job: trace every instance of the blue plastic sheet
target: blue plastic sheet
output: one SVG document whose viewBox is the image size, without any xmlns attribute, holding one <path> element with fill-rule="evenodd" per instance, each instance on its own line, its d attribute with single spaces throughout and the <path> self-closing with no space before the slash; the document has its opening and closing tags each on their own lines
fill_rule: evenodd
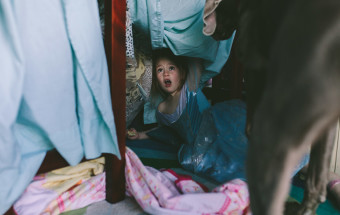
<svg viewBox="0 0 340 215">
<path fill-rule="evenodd" d="M 184 168 L 201 175 L 207 176 L 221 183 L 225 182 L 232 179 L 237 178 L 245 179 L 245 163 L 248 141 L 245 134 L 246 112 L 246 107 L 243 101 L 237 100 L 230 100 L 215 105 L 203 112 L 201 123 L 195 139 L 193 141 L 183 145 L 182 146 L 179 152 L 179 161 Z"/>
</svg>

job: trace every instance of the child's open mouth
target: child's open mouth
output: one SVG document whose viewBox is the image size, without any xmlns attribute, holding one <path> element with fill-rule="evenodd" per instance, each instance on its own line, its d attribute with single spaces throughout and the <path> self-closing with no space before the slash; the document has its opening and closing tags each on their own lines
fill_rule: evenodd
<svg viewBox="0 0 340 215">
<path fill-rule="evenodd" d="M 167 80 L 164 80 L 165 87 L 170 87 L 171 85 L 171 81 L 169 79 L 165 79 Z"/>
</svg>

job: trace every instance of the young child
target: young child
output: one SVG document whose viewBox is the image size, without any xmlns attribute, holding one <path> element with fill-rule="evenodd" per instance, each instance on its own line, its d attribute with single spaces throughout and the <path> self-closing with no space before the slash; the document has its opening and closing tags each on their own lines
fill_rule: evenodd
<svg viewBox="0 0 340 215">
<path fill-rule="evenodd" d="M 184 57 L 174 56 L 170 50 L 166 49 L 162 49 L 154 51 L 153 56 L 153 63 L 152 84 L 150 96 L 151 103 L 159 112 L 167 114 L 168 113 L 173 113 L 176 108 L 178 104 L 180 94 L 187 77 L 188 69 Z M 130 128 L 127 133 L 127 137 L 130 139 L 146 139 L 150 137 L 146 134 L 150 131 L 138 132 L 133 128 Z M 162 101 L 160 103 L 157 101 Z"/>
<path fill-rule="evenodd" d="M 151 131 L 138 132 L 133 128 L 127 131 L 127 137 L 130 139 L 145 139 L 161 127 L 165 127 L 177 134 L 184 143 L 181 147 L 178 154 L 180 163 L 183 167 L 196 173 L 210 177 L 219 182 L 223 182 L 235 178 L 245 178 L 245 173 L 244 164 L 247 147 L 247 139 L 244 133 L 246 112 L 245 105 L 242 101 L 236 100 L 220 103 L 211 107 L 208 101 L 202 92 L 199 83 L 201 72 L 203 69 L 200 59 L 196 59 L 178 56 L 176 56 L 168 49 L 154 50 L 153 57 L 153 79 L 150 96 L 152 104 L 157 107 L 156 116 L 159 126 L 155 131 Z M 160 97 L 162 102 L 157 103 Z"/>
</svg>

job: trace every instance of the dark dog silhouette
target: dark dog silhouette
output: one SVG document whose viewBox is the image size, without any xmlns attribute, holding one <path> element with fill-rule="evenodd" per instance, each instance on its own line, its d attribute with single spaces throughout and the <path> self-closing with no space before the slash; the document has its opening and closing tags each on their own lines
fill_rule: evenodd
<svg viewBox="0 0 340 215">
<path fill-rule="evenodd" d="M 247 164 L 247 174 L 251 203 L 251 209 L 254 215 L 273 215 L 284 214 L 284 203 L 289 192 L 291 173 L 304 154 L 311 148 L 311 153 L 303 203 L 293 212 L 286 212 L 292 214 L 314 214 L 320 202 L 325 202 L 329 168 L 335 133 L 335 124 L 340 114 L 340 0 L 284 0 L 280 1 L 260 0 L 207 0 L 204 17 L 204 32 L 218 40 L 228 38 L 236 28 L 238 36 L 237 53 L 244 67 L 246 83 L 250 140 Z"/>
</svg>

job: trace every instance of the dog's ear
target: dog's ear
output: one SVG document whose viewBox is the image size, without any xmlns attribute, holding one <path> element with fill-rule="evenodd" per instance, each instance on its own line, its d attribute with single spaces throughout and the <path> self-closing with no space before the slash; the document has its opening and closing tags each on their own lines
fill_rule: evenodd
<svg viewBox="0 0 340 215">
<path fill-rule="evenodd" d="M 206 0 L 204 11 L 203 20 L 204 23 L 203 32 L 204 35 L 210 36 L 215 32 L 216 28 L 216 15 L 215 11 L 217 7 L 222 0 Z"/>
</svg>

